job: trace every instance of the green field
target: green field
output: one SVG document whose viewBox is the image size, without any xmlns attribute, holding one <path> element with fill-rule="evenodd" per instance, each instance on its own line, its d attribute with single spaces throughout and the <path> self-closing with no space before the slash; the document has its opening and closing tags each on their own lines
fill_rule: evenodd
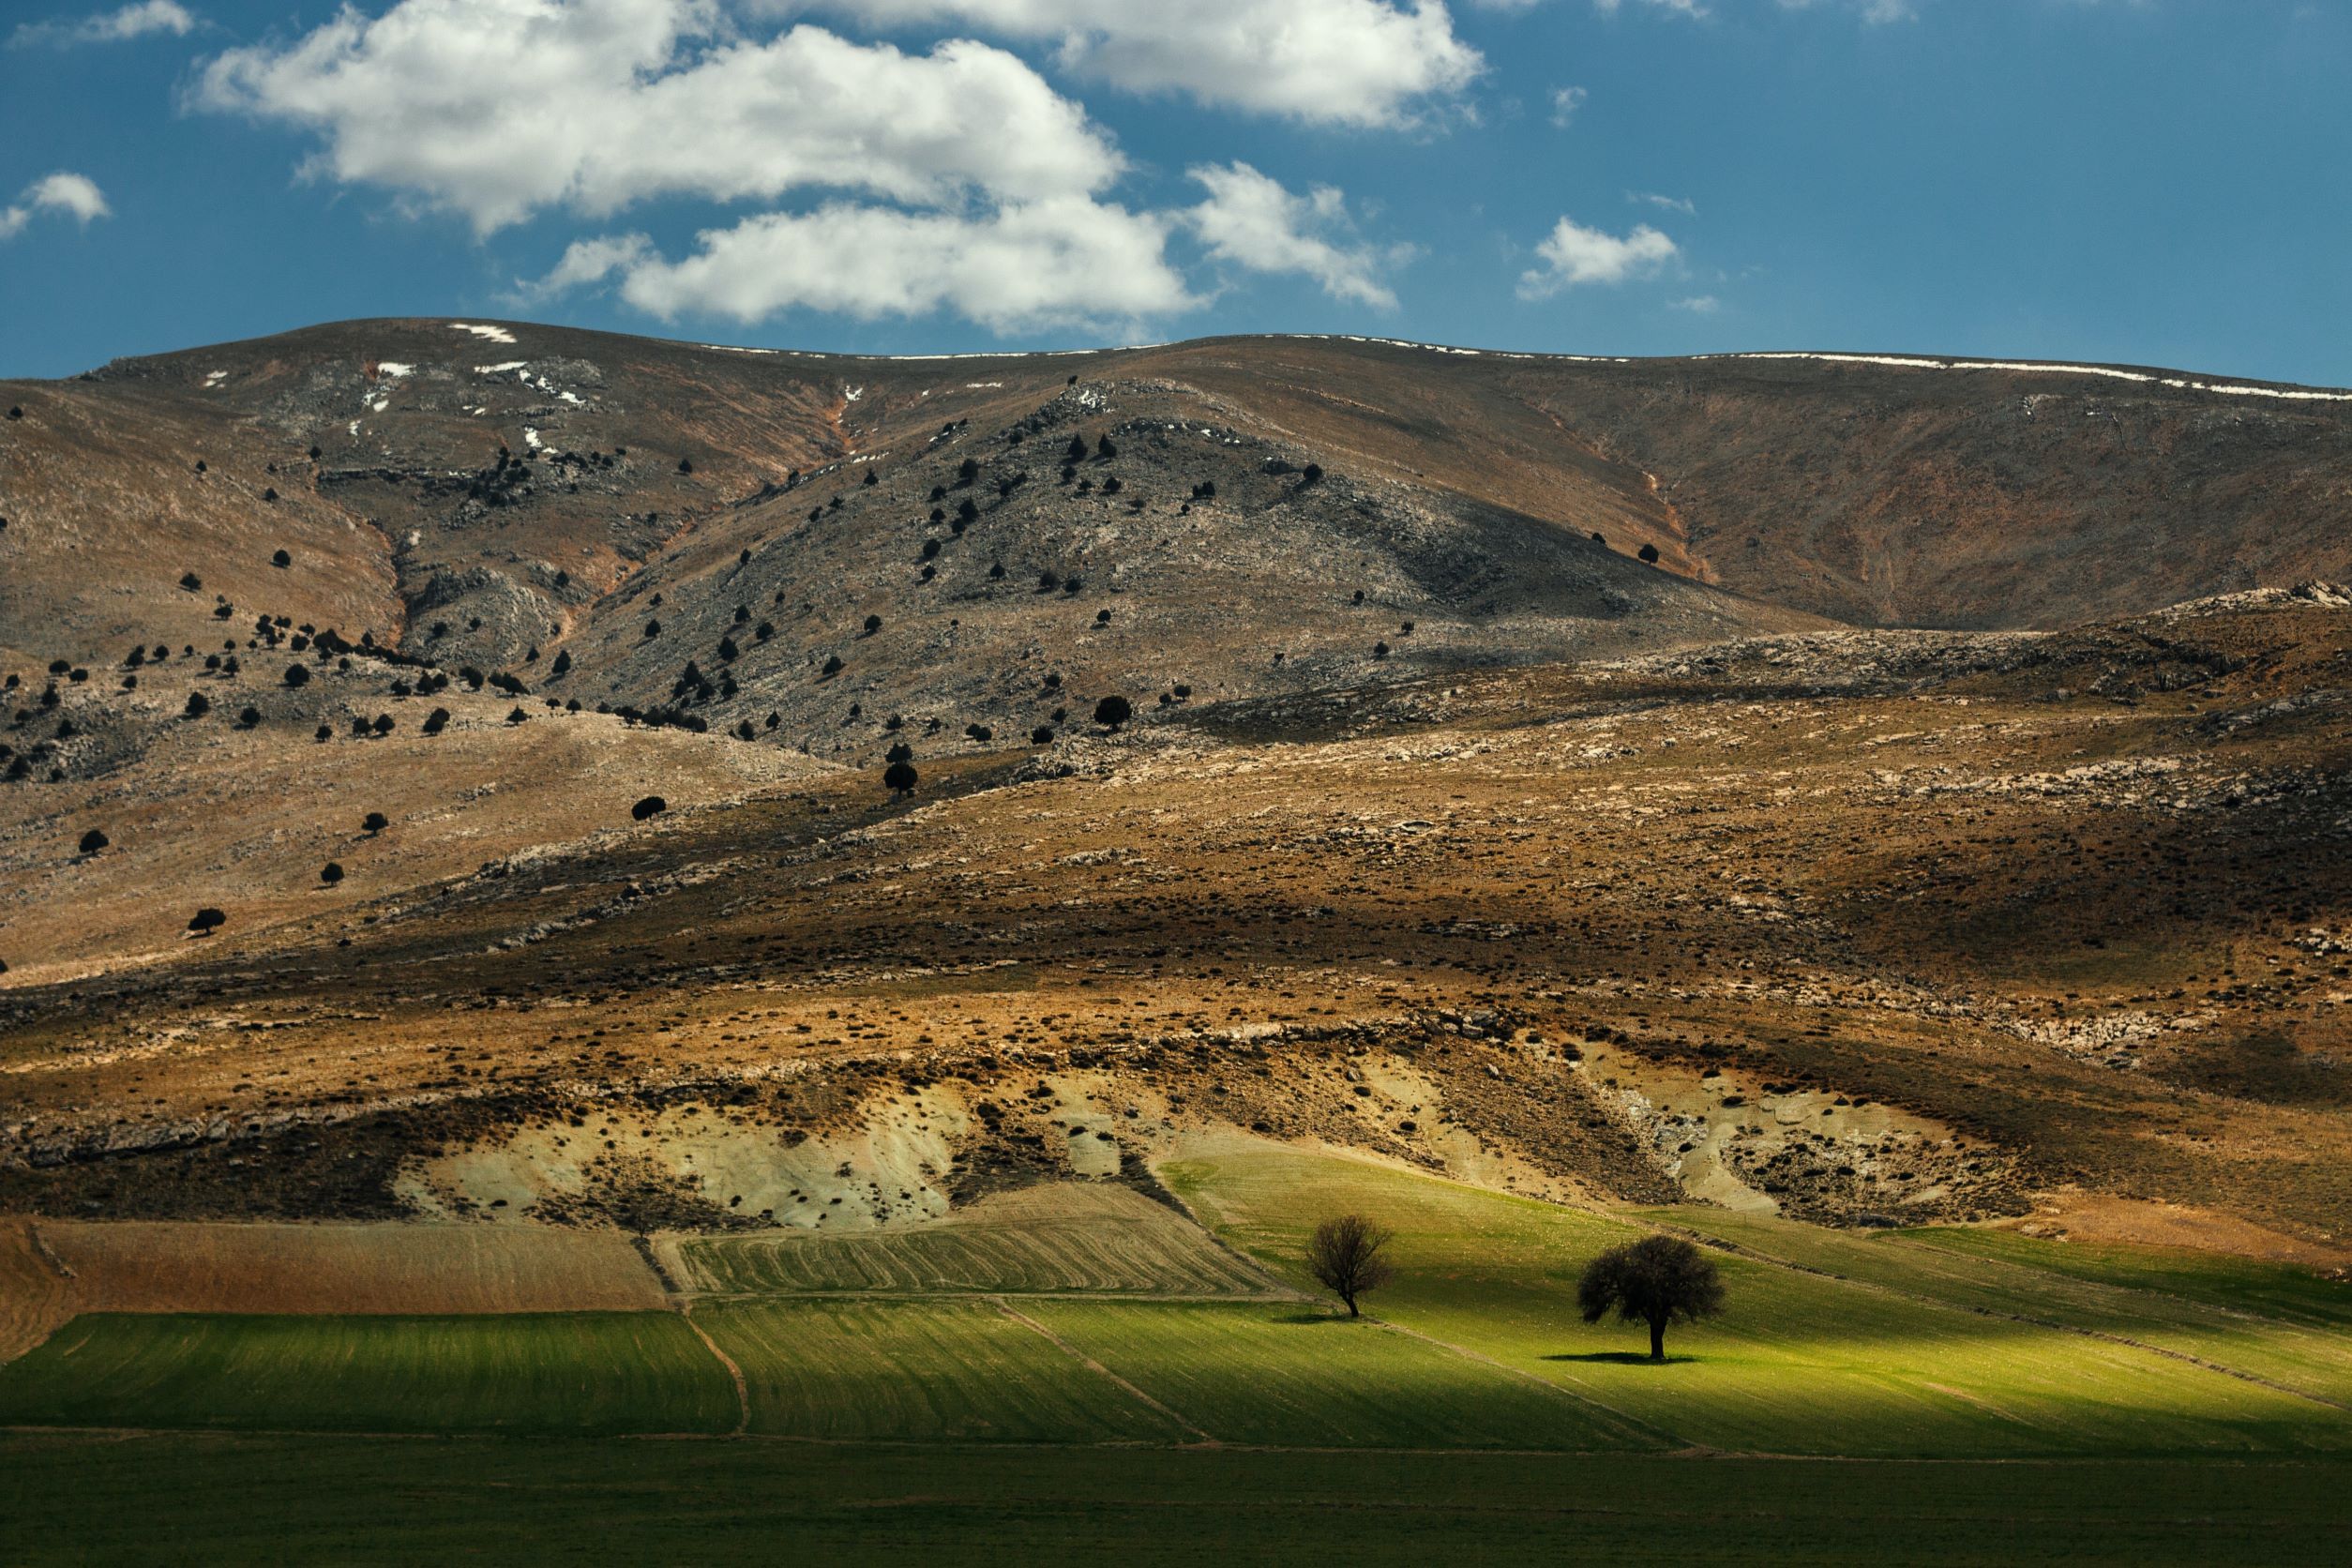
<svg viewBox="0 0 2352 1568">
<path fill-rule="evenodd" d="M 985 1562 L 1048 1552 L 1152 1562 L 1312 1554 L 1386 1563 L 1604 1554 L 1634 1560 L 2316 1560 L 2335 1552 L 2352 1447 L 2352 1289 L 2306 1271 L 2204 1256 L 2059 1244 L 1983 1229 L 1851 1234 L 1707 1208 L 1608 1215 L 1506 1197 L 1380 1164 L 1238 1141 L 1163 1171 L 1216 1238 L 1135 1196 L 1030 1194 L 936 1229 L 690 1241 L 680 1251 L 702 1293 L 687 1315 L 656 1312 L 368 1318 L 84 1314 L 0 1372 L 0 1515 L 12 1525 L 8 1560 L 414 1560 L 483 1554 L 526 1531 L 537 1554 L 595 1560 L 767 1559 L 780 1539 L 830 1561 L 933 1551 Z M 1671 1334 L 1667 1364 L 1650 1365 L 1640 1330 L 1577 1319 L 1573 1280 L 1593 1253 L 1654 1225 L 1713 1240 L 1730 1297 L 1725 1317 Z M 1357 1322 L 1305 1296 L 1299 1254 L 1314 1220 L 1352 1209 L 1395 1227 L 1397 1275 Z"/>
<path fill-rule="evenodd" d="M 305 1430 L 384 1433 L 724 1433 L 735 1425 L 736 1402 L 728 1376 L 680 1317 L 665 1313 L 580 1313 L 453 1317 L 304 1317 L 88 1314 L 76 1319 L 31 1353 L 0 1367 L 0 1425 Z"/>
<path fill-rule="evenodd" d="M 1648 1365 L 1640 1334 L 1612 1322 L 1588 1328 L 1573 1313 L 1573 1280 L 1586 1259 L 1639 1229 L 1611 1218 L 1475 1190 L 1376 1164 L 1243 1146 L 1229 1154 L 1170 1166 L 1166 1178 L 1221 1235 L 1292 1275 L 1312 1217 L 1353 1208 L 1395 1227 L 1400 1279 L 1375 1299 L 1382 1317 L 1548 1380 L 1685 1441 L 1727 1451 L 1857 1456 L 1991 1456 L 2341 1452 L 2352 1448 L 2352 1413 L 2310 1389 L 2291 1393 L 2103 1338 L 1969 1310 L 1918 1291 L 1862 1285 L 1737 1254 L 1720 1258 L 1731 1304 L 1725 1318 L 1669 1335 L 1667 1366 Z M 2304 1324 L 2248 1319 L 2240 1331 L 2282 1359 L 2303 1355 Z"/>
<path fill-rule="evenodd" d="M 2143 1249 L 2098 1248 L 1978 1229 L 1855 1234 L 1720 1210 L 1674 1209 L 1646 1212 L 1642 1217 L 1729 1241 L 1756 1253 L 1872 1287 L 2003 1318 L 2018 1318 L 2135 1343 L 2221 1365 L 2352 1408 L 2352 1289 L 2299 1269 L 2249 1260 Z"/>
<path fill-rule="evenodd" d="M 788 1301 L 772 1303 L 729 1303 L 697 1311 L 697 1319 L 745 1372 L 752 1432 L 820 1439 L 980 1440 L 1075 1443 L 1180 1440 L 1189 1435 L 1169 1419 L 992 1304 L 972 1302 Z"/>
<path fill-rule="evenodd" d="M 1292 1446 L 1562 1449 L 1644 1449 L 1669 1446 L 1662 1438 L 1581 1399 L 1380 1324 L 1283 1306 L 1054 1303 L 1024 1307 L 1063 1339 L 1222 1442 Z"/>
<path fill-rule="evenodd" d="M 788 1231 L 690 1240 L 680 1248 L 691 1287 L 708 1293 L 894 1292 L 1114 1293 L 1208 1296 L 1264 1295 L 1271 1287 L 1265 1274 L 1166 1207 L 1127 1189 L 1064 1184 L 985 1201 L 974 1210 L 930 1225 L 862 1232 Z"/>
<path fill-rule="evenodd" d="M 1492 1562 L 1947 1564 L 2324 1562 L 2342 1556 L 2343 1466 L 2285 1462 L 1845 1463 L 1624 1455 L 1313 1453 L 1244 1450 L 833 1445 L 795 1443 L 138 1437 L 0 1434 L 0 1517 L 11 1564 L 405 1563 L 528 1560 L 602 1564 L 771 1562 L 1020 1564 L 1116 1560 L 1132 1568 L 1211 1560 L 1410 1565 Z"/>
</svg>

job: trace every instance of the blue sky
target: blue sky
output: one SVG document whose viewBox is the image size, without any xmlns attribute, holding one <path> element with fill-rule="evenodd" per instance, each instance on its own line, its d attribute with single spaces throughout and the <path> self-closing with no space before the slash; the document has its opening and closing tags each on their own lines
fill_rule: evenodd
<svg viewBox="0 0 2352 1568">
<path fill-rule="evenodd" d="M 2352 383 L 2352 0 L 355 0 L 353 5 L 141 0 L 127 8 L 8 0 L 0 45 L 0 375 L 65 375 L 110 358 L 363 315 L 492 315 L 748 344 L 897 354 L 1067 346 L 1256 331 L 1346 332 L 1540 351 L 1645 354 L 1787 348 L 2100 360 L 2335 385 Z"/>
</svg>

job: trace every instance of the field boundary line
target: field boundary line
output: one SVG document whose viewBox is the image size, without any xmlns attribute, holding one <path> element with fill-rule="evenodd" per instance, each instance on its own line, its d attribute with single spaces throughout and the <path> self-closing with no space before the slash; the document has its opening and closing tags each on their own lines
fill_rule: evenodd
<svg viewBox="0 0 2352 1568">
<path fill-rule="evenodd" d="M 2352 1412 L 2352 1404 L 2199 1356 L 2119 1334 L 2018 1313 L 1949 1301 L 1921 1292 L 1844 1274 L 1827 1268 L 1797 1261 L 1748 1244 L 1666 1224 L 1657 1224 L 1657 1228 L 1732 1251 L 1767 1264 L 1928 1306 L 1987 1319 L 2033 1326 L 2129 1349 L 2175 1361 L 2340 1411 Z"/>
<path fill-rule="evenodd" d="M 1640 1431 L 1667 1442 L 1675 1451 L 1711 1452 L 1706 1445 L 1692 1443 L 1671 1430 L 1657 1425 L 1598 1398 L 1489 1355 L 1385 1319 L 1371 1316 L 1366 1319 L 1382 1330 L 1416 1340 L 1500 1371 L 1573 1401 L 1607 1411 Z"/>
<path fill-rule="evenodd" d="M 30 1248 L 38 1259 L 52 1269 L 60 1280 L 70 1281 L 78 1277 L 74 1270 L 64 1261 L 42 1233 L 37 1221 L 28 1219 L 25 1223 L 25 1233 Z"/>
<path fill-rule="evenodd" d="M 746 1379 L 741 1367 L 692 1317 L 690 1302 L 678 1308 L 678 1315 L 722 1365 L 732 1380 L 738 1404 L 738 1422 L 729 1437 L 740 1437 L 747 1434 L 750 1410 Z"/>
<path fill-rule="evenodd" d="M 1218 1447 L 1224 1446 L 1216 1438 L 1197 1424 L 1078 1349 L 1042 1323 L 1014 1307 L 1002 1296 L 994 1298 L 998 1309 L 1014 1321 L 1034 1332 L 1083 1366 L 1123 1389 L 1142 1404 L 1160 1412 L 1184 1429 L 1196 1434 L 1203 1444 Z"/>
</svg>

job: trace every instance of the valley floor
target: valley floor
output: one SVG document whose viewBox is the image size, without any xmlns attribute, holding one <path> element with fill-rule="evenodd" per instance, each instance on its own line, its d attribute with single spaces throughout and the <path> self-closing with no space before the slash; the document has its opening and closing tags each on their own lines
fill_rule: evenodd
<svg viewBox="0 0 2352 1568">
<path fill-rule="evenodd" d="M 1047 1552 L 1147 1562 L 1338 1552 L 1364 1561 L 1515 1559 L 1574 1548 L 1629 1560 L 2025 1561 L 2051 1560 L 2318 1560 L 2352 1470 L 2352 1289 L 2308 1267 L 2173 1251 L 2059 1243 L 1979 1227 L 1860 1234 L 1700 1207 L 1603 1213 L 1490 1192 L 1368 1158 L 1236 1137 L 1202 1142 L 1157 1173 L 1191 1217 L 1108 1182 L 1032 1187 L 945 1220 L 843 1234 L 754 1231 L 565 1251 L 599 1303 L 668 1283 L 643 1310 L 484 1311 L 502 1236 L 543 1263 L 547 1233 L 522 1227 L 373 1228 L 402 1261 L 376 1277 L 383 1304 L 412 1309 L 436 1247 L 475 1281 L 471 1311 L 374 1310 L 353 1299 L 272 1311 L 250 1259 L 301 1228 L 150 1228 L 141 1268 L 71 1226 L 23 1231 L 68 1296 L 43 1339 L 0 1367 L 0 1445 L 15 1561 L 434 1560 L 528 1537 L 535 1558 L 724 1560 L 793 1547 L 836 1561 L 939 1549 L 978 1562 Z M 1666 1365 L 1646 1364 L 1638 1333 L 1576 1318 L 1573 1282 L 1586 1257 L 1651 1227 L 1713 1241 L 1732 1304 L 1723 1319 L 1673 1333 Z M 1398 1278 L 1353 1322 L 1307 1293 L 1300 1252 L 1317 1218 L 1353 1210 L 1395 1227 Z M 307 1248 L 359 1248 L 366 1231 L 310 1227 Z M 119 1310 L 134 1285 L 150 1309 L 178 1302 L 242 1310 Z"/>
</svg>

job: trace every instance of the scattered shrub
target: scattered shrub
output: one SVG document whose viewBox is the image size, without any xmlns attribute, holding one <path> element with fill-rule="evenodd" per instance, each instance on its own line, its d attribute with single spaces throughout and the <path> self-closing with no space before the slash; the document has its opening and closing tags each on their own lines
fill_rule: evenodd
<svg viewBox="0 0 2352 1568">
<path fill-rule="evenodd" d="M 649 795 L 639 800 L 631 808 L 631 815 L 634 821 L 641 822 L 667 810 L 666 799 L 657 795 Z"/>
<path fill-rule="evenodd" d="M 1115 733 L 1133 717 L 1132 704 L 1124 696 L 1113 695 L 1100 699 L 1093 712 L 1093 722 Z"/>
<path fill-rule="evenodd" d="M 83 834 L 78 845 L 79 853 L 85 856 L 95 855 L 108 846 L 110 841 L 107 836 L 100 830 L 93 828 Z"/>
<path fill-rule="evenodd" d="M 330 861 L 323 867 L 320 874 L 322 882 L 329 886 L 339 883 L 344 877 L 344 871 L 339 863 Z"/>
<path fill-rule="evenodd" d="M 364 832 L 370 835 L 380 834 L 388 825 L 388 818 L 381 811 L 369 811 L 363 816 L 362 827 Z"/>
<path fill-rule="evenodd" d="M 199 936 L 206 936 L 226 923 L 226 913 L 218 908 L 204 907 L 196 911 L 188 925 L 188 931 Z"/>
<path fill-rule="evenodd" d="M 910 761 L 901 761 L 891 763 L 884 773 L 883 781 L 886 787 L 897 794 L 910 794 L 915 790 L 919 781 L 918 772 Z"/>
<path fill-rule="evenodd" d="M 311 677 L 309 670 L 303 664 L 295 663 L 289 666 L 284 672 L 283 679 L 286 686 L 292 688 L 299 688 L 309 684 Z"/>
</svg>

